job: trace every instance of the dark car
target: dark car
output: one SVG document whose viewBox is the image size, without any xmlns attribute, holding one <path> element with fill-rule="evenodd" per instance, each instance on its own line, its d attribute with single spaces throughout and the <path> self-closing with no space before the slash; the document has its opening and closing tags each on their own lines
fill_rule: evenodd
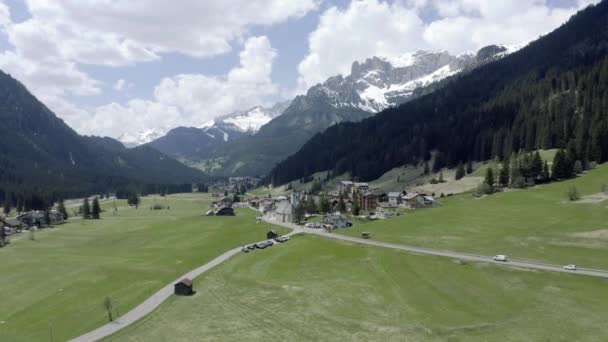
<svg viewBox="0 0 608 342">
<path fill-rule="evenodd" d="M 267 241 L 263 241 L 265 242 L 260 242 L 255 244 L 255 247 L 259 249 L 264 249 L 270 246 L 268 245 Z"/>
<path fill-rule="evenodd" d="M 250 250 L 253 250 L 257 247 L 253 244 L 246 247 Z"/>
</svg>

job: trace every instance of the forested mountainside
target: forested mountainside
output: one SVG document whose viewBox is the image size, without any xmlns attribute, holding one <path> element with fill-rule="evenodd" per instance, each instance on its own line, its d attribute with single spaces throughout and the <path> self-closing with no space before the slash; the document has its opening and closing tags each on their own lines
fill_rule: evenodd
<svg viewBox="0 0 608 342">
<path fill-rule="evenodd" d="M 602 162 L 608 159 L 608 2 L 604 1 L 578 13 L 560 28 L 530 44 L 521 50 L 459 77 L 451 79 L 448 84 L 432 93 L 357 123 L 345 123 L 333 126 L 323 133 L 315 136 L 296 153 L 279 164 L 266 179 L 271 183 L 282 184 L 322 170 L 333 170 L 334 174 L 350 173 L 362 180 L 374 179 L 396 166 L 419 163 L 430 159 L 430 151 L 437 150 L 439 162 L 453 167 L 462 161 L 509 157 L 513 151 L 543 148 L 566 148 L 571 158 Z"/>
<path fill-rule="evenodd" d="M 336 75 L 310 88 L 305 95 L 297 96 L 283 113 L 262 127 L 257 134 L 217 147 L 214 151 L 204 150 L 198 153 L 199 161 L 204 153 L 208 155 L 204 170 L 221 175 L 265 175 L 279 162 L 296 151 L 315 134 L 341 122 L 357 122 L 391 106 L 401 104 L 439 87 L 444 79 L 462 72 L 467 72 L 481 65 L 502 57 L 510 52 L 507 48 L 493 45 L 484 48 L 475 53 L 453 56 L 444 51 L 436 52 L 421 51 L 411 54 L 405 54 L 395 61 L 377 57 L 369 58 L 362 62 L 353 62 L 349 76 Z M 185 159 L 196 160 L 197 154 L 192 154 Z"/>
<path fill-rule="evenodd" d="M 190 183 L 203 180 L 206 176 L 199 171 L 188 167 L 150 147 L 127 149 L 114 139 L 80 136 L 33 96 L 21 83 L 0 71 L 0 196 L 9 192 L 18 192 L 55 193 L 61 196 L 73 196 L 110 191 L 119 187 L 130 185 Z"/>
</svg>

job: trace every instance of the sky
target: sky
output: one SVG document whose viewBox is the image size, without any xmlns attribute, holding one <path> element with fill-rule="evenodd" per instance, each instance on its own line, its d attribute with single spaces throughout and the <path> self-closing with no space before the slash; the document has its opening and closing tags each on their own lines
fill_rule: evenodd
<svg viewBox="0 0 608 342">
<path fill-rule="evenodd" d="M 259 105 L 268 106 L 291 98 L 333 75 L 349 73 L 352 62 L 375 56 L 391 58 L 420 50 L 443 50 L 456 54 L 472 51 L 491 44 L 515 45 L 530 41 L 557 28 L 579 10 L 600 0 L 252 0 L 0 0 L 0 69 L 24 83 L 27 88 L 69 125 L 81 134 L 118 137 L 124 133 L 132 134 L 148 130 L 166 131 L 177 126 L 197 126 L 218 116 Z"/>
</svg>

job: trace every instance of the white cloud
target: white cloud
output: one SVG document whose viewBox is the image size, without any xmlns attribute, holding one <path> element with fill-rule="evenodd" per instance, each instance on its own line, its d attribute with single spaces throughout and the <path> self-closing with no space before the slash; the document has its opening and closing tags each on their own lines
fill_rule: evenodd
<svg viewBox="0 0 608 342">
<path fill-rule="evenodd" d="M 269 26 L 302 16 L 317 7 L 320 0 L 287 1 L 283 0 L 233 0 L 211 1 L 185 0 L 170 2 L 162 0 L 140 0 L 120 1 L 98 0 L 25 0 L 30 17 L 20 22 L 12 22 L 8 6 L 0 0 L 0 27 L 13 49 L 0 52 L 0 69 L 13 75 L 60 116 L 82 133 L 113 134 L 121 125 L 108 123 L 102 118 L 118 111 L 149 112 L 153 118 L 157 112 L 168 111 L 166 122 L 173 118 L 180 123 L 179 116 L 196 108 L 210 110 L 232 108 L 233 104 L 248 103 L 253 99 L 259 100 L 262 93 L 276 92 L 276 86 L 271 84 L 268 70 L 276 53 L 268 47 L 264 56 L 254 48 L 264 49 L 264 39 L 250 40 L 244 51 L 252 56 L 241 55 L 241 66 L 222 78 L 207 77 L 203 75 L 180 75 L 162 80 L 154 95 L 166 99 L 173 94 L 183 100 L 175 110 L 159 100 L 134 100 L 124 105 L 110 104 L 90 113 L 67 101 L 68 97 L 100 94 L 103 84 L 79 68 L 80 64 L 122 66 L 161 59 L 164 53 L 179 53 L 201 58 L 225 53 L 231 50 L 233 44 L 242 42 L 252 26 Z M 205 107 L 200 105 L 200 97 L 191 97 L 186 104 L 186 88 L 207 95 L 206 100 L 214 102 Z M 118 91 L 130 88 L 133 84 L 120 80 L 111 86 Z M 102 130 L 96 131 L 90 120 L 102 122 Z M 155 126 L 159 121 L 148 121 L 145 126 Z M 236 82 L 244 83 L 237 92 Z M 260 80 L 265 87 L 257 90 Z M 145 125 L 139 119 L 136 124 Z M 115 118 L 117 123 L 124 118 Z M 134 126 L 127 123 L 123 127 Z"/>
<path fill-rule="evenodd" d="M 391 56 L 399 55 L 425 45 L 422 38 L 423 28 L 423 22 L 417 15 L 416 11 L 396 3 L 389 3 L 376 0 L 367 0 L 363 1 L 353 1 L 346 9 L 342 10 L 336 7 L 330 7 L 321 15 L 318 27 L 309 35 L 309 53 L 298 66 L 300 90 L 304 90 L 313 85 L 335 74 L 347 74 L 353 61 L 367 58 L 374 55 Z"/>
<path fill-rule="evenodd" d="M 477 49 L 492 44 L 517 44 L 529 41 L 556 28 L 577 11 L 587 5 L 599 2 L 598 0 L 579 0 L 576 5 L 569 8 L 552 8 L 543 0 L 515 0 L 505 1 L 483 0 L 400 0 L 391 1 L 379 0 L 355 0 L 346 8 L 329 7 L 322 15 L 318 27 L 309 35 L 309 52 L 298 66 L 299 76 L 297 92 L 303 92 L 309 87 L 335 74 L 348 74 L 352 62 L 374 56 L 394 57 L 421 49 L 446 50 L 456 54 Z M 424 22 L 421 18 L 421 9 L 431 7 L 440 16 L 436 21 Z"/>
<path fill-rule="evenodd" d="M 249 27 L 256 25 L 273 25 L 284 21 L 292 17 L 299 17 L 316 8 L 318 0 L 289 1 L 283 0 L 232 0 L 212 1 L 184 0 L 171 2 L 163 0 L 135 0 L 123 1 L 91 0 L 87 1 L 77 0 L 26 0 L 33 19 L 24 22 L 30 25 L 37 26 L 48 34 L 47 39 L 56 44 L 61 53 L 66 57 L 82 63 L 93 64 L 120 65 L 157 59 L 162 53 L 174 52 L 186 54 L 197 57 L 211 56 L 228 52 L 231 48 L 231 42 L 245 35 Z"/>
<path fill-rule="evenodd" d="M 113 89 L 120 92 L 121 91 L 128 89 L 130 89 L 134 87 L 134 83 L 130 82 L 127 81 L 123 79 L 120 79 L 116 81 L 113 86 Z"/>
<path fill-rule="evenodd" d="M 181 125 L 198 125 L 219 115 L 265 103 L 268 97 L 278 95 L 279 87 L 271 81 L 271 75 L 273 62 L 277 55 L 266 36 L 248 38 L 240 55 L 240 64 L 221 77 L 198 74 L 183 74 L 162 79 L 155 88 L 153 100 L 133 99 L 124 105 L 113 103 L 95 109 L 90 120 L 82 125 L 76 119 L 73 123 L 79 131 L 91 134 L 102 134 L 116 137 L 125 132 L 136 132 L 148 129 L 152 126 L 157 129 L 166 130 Z"/>
</svg>

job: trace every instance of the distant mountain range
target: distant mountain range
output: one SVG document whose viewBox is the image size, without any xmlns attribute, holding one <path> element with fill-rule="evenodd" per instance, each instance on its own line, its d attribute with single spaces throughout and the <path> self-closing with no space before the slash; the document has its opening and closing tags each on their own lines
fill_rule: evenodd
<svg viewBox="0 0 608 342">
<path fill-rule="evenodd" d="M 244 137 L 252 135 L 258 132 L 261 127 L 282 113 L 289 104 L 289 102 L 282 102 L 268 108 L 257 106 L 244 111 L 238 111 L 219 117 L 214 120 L 195 127 L 180 127 L 170 130 L 167 134 L 148 143 L 148 145 L 155 148 L 160 151 L 173 157 L 188 163 L 194 160 L 201 160 L 209 157 L 216 148 L 233 142 Z"/>
<path fill-rule="evenodd" d="M 38 193 L 51 192 L 65 196 L 83 195 L 108 191 L 122 186 L 133 185 L 189 183 L 206 179 L 204 174 L 177 161 L 148 146 L 127 149 L 119 142 L 110 138 L 80 136 L 33 96 L 21 83 L 0 71 L 0 190 L 6 192 L 11 191 L 22 192 L 27 190 Z"/>
<path fill-rule="evenodd" d="M 429 160 L 431 151 L 435 151 L 434 168 L 451 167 L 469 161 L 483 161 L 495 158 L 510 158 L 514 152 L 553 148 L 566 148 L 566 164 L 572 166 L 577 161 L 586 165 L 588 161 L 602 162 L 608 160 L 608 122 L 605 103 L 608 86 L 608 0 L 577 13 L 563 26 L 514 53 L 495 47 L 483 49 L 476 55 L 477 68 L 447 79 L 426 95 L 414 99 L 357 123 L 344 123 L 335 125 L 307 141 L 299 151 L 278 164 L 268 176 L 267 181 L 276 184 L 283 184 L 320 171 L 331 170 L 337 175 L 347 173 L 361 180 L 371 180 L 398 166 L 419 164 Z M 342 96 L 334 104 L 354 104 L 361 108 L 368 106 L 381 109 L 386 96 L 346 99 Z M 386 65 L 382 60 L 374 59 L 372 68 L 355 65 L 353 74 L 364 75 L 366 80 L 375 80 L 376 75 L 384 74 L 382 67 Z M 429 69 L 444 68 L 446 74 L 458 69 L 459 59 L 454 60 L 446 56 L 432 56 Z M 397 88 L 383 79 L 373 86 L 380 89 Z M 338 77 L 332 84 L 345 84 Z M 484 59 L 495 60 L 491 63 L 483 64 Z M 322 90 L 333 98 L 334 92 Z M 331 89 L 326 85 L 320 85 L 320 89 Z M 357 77 L 357 82 L 363 82 L 362 77 Z M 363 92 L 374 88 L 366 86 Z M 346 94 L 362 93 L 358 90 Z M 285 114 L 273 121 L 285 118 Z"/>
<path fill-rule="evenodd" d="M 196 128 L 177 128 L 149 144 L 163 152 L 187 163 L 195 165 L 208 173 L 224 176 L 237 175 L 263 175 L 284 158 L 295 152 L 311 137 L 333 125 L 343 122 L 357 122 L 387 108 L 403 103 L 432 90 L 444 79 L 500 58 L 516 49 L 493 45 L 482 49 L 478 52 L 453 56 L 446 52 L 418 52 L 404 55 L 397 59 L 374 57 L 361 62 L 354 62 L 348 76 L 338 75 L 310 88 L 305 95 L 298 96 L 289 103 L 280 105 L 272 111 L 258 107 L 247 111 L 245 115 L 234 113 L 215 122 Z"/>
</svg>

